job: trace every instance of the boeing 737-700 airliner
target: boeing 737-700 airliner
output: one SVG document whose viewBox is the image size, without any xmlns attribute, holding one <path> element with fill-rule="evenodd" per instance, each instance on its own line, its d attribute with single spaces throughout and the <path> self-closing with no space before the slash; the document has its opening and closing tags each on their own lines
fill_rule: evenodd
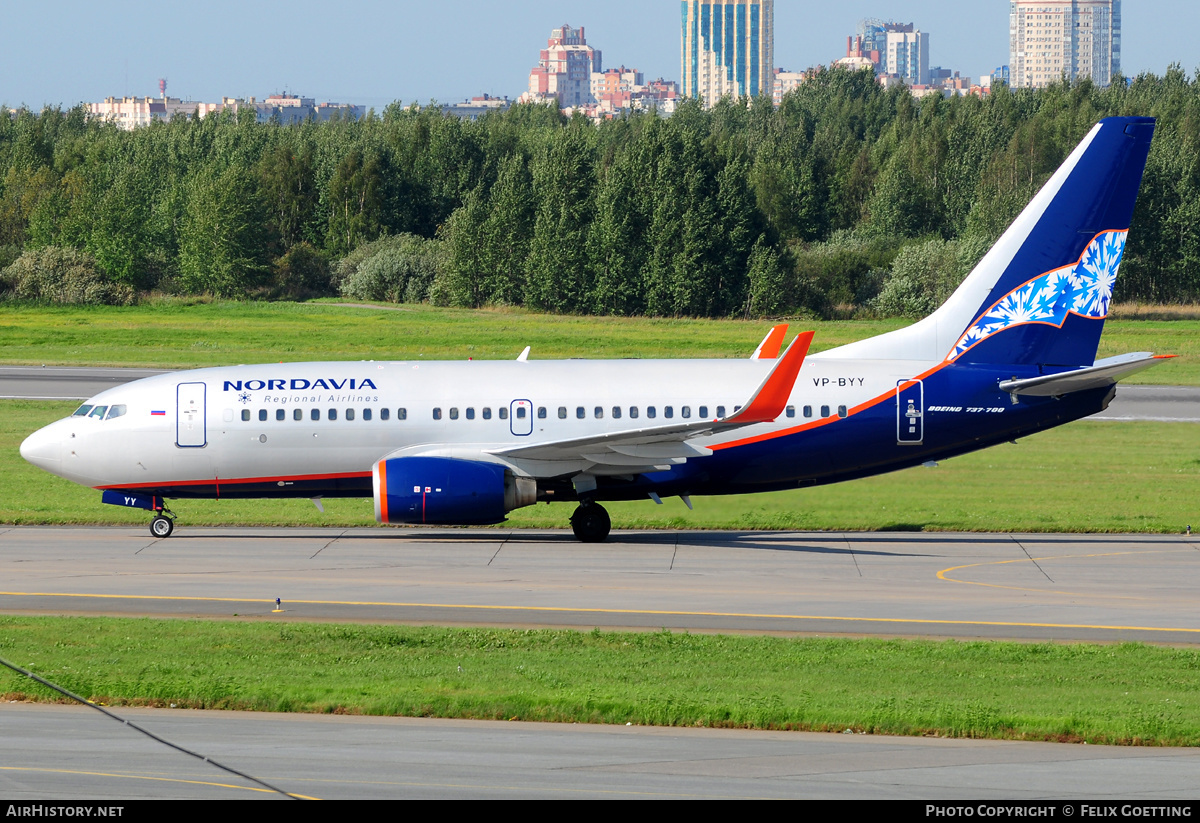
<svg viewBox="0 0 1200 823">
<path fill-rule="evenodd" d="M 1109 405 L 1119 378 L 1163 361 L 1148 352 L 1095 360 L 1154 128 L 1150 118 L 1112 118 L 1096 125 L 943 306 L 927 318 L 900 330 L 816 354 L 807 354 L 812 332 L 799 335 L 780 357 L 785 327 L 775 327 L 752 357 L 744 360 L 529 361 L 526 352 L 515 361 L 298 363 L 212 368 L 156 376 L 101 392 L 71 415 L 27 437 L 21 456 L 51 473 L 102 491 L 104 502 L 153 511 L 151 534 L 166 538 L 174 526 L 167 498 L 286 498 L 373 497 L 377 520 L 395 524 L 488 524 L 503 521 L 508 511 L 540 501 L 576 501 L 571 523 L 579 540 L 603 541 L 611 525 L 601 501 L 690 496 L 770 491 L 844 481 L 962 454 L 1094 414 Z"/>
</svg>

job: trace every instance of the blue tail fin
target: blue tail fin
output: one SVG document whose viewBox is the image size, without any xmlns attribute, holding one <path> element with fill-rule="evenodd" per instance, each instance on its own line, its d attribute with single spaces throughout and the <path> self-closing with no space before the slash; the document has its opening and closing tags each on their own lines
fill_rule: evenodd
<svg viewBox="0 0 1200 823">
<path fill-rule="evenodd" d="M 1151 118 L 1107 118 L 1096 125 L 940 309 L 914 325 L 822 353 L 820 359 L 860 358 L 910 361 L 1040 365 L 1077 367 L 1093 365 L 1156 122 Z"/>
<path fill-rule="evenodd" d="M 1153 118 L 1113 118 L 1100 121 L 963 284 L 963 291 L 979 273 L 993 283 L 945 359 L 964 362 L 1082 366 L 1093 364 L 1123 251 L 1154 128 Z"/>
</svg>

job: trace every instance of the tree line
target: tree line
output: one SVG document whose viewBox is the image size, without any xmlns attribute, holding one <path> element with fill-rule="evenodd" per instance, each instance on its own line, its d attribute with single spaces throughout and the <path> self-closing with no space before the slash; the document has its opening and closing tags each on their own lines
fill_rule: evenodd
<svg viewBox="0 0 1200 823">
<path fill-rule="evenodd" d="M 1159 118 L 1115 299 L 1191 303 L 1200 299 L 1200 80 L 1173 66 L 1164 76 L 1146 75 L 1101 89 L 1086 81 L 1034 90 L 995 89 L 989 97 L 913 98 L 905 88 L 881 89 L 869 71 L 824 70 L 773 106 L 769 100 L 725 101 L 710 109 L 685 101 L 670 118 L 641 112 L 596 124 L 546 106 L 518 106 L 468 122 L 442 115 L 439 108 L 393 105 L 364 119 L 283 125 L 227 114 L 157 123 L 128 132 L 88 116 L 82 108 L 16 112 L 0 121 L 0 288 L 19 298 L 127 303 L 146 291 L 238 297 L 294 297 L 340 293 L 363 298 L 463 306 L 511 305 L 552 312 L 668 316 L 922 314 L 948 294 L 1097 120 L 1111 115 L 1150 115 Z"/>
</svg>

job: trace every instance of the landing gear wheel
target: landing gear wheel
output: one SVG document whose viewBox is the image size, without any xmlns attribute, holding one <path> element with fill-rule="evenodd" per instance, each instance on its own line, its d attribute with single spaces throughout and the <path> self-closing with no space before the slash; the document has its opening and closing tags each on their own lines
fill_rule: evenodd
<svg viewBox="0 0 1200 823">
<path fill-rule="evenodd" d="M 603 542 L 609 535 L 611 528 L 611 521 L 608 513 L 603 507 L 595 503 L 584 503 L 578 507 L 572 515 L 570 520 L 573 531 L 578 540 L 589 543 L 594 542 Z"/>
<path fill-rule="evenodd" d="M 150 531 L 153 537 L 158 538 L 165 538 L 170 536 L 173 530 L 173 520 L 165 516 L 160 514 L 153 519 L 150 525 Z"/>
</svg>

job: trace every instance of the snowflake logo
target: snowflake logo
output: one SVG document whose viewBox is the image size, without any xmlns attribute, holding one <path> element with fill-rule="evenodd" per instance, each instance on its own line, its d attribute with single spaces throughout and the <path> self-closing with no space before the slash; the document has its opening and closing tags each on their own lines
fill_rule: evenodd
<svg viewBox="0 0 1200 823">
<path fill-rule="evenodd" d="M 238 395 L 238 400 L 244 404 L 248 404 L 251 400 L 251 394 L 247 392 L 243 392 Z"/>
<path fill-rule="evenodd" d="M 1127 233 L 1123 231 L 1108 231 L 1095 237 L 1075 264 L 1050 271 L 1018 287 L 1003 297 L 964 332 L 946 359 L 953 360 L 977 343 L 1007 328 L 1032 323 L 1047 323 L 1061 328 L 1069 312 L 1096 320 L 1107 317 L 1113 289 L 1122 257 Z"/>
</svg>

